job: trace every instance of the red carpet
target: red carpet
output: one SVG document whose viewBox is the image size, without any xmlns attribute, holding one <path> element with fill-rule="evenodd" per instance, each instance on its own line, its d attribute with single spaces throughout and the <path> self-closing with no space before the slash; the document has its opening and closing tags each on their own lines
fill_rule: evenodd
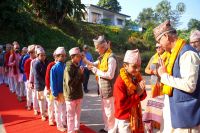
<svg viewBox="0 0 200 133">
<path fill-rule="evenodd" d="M 3 123 L 7 133 L 55 133 L 59 132 L 56 128 L 56 126 L 49 126 L 48 124 L 48 120 L 44 122 L 42 120 L 41 122 L 40 116 L 35 116 L 33 115 L 33 111 L 27 111 L 25 108 L 26 101 L 20 103 L 18 102 L 15 94 L 10 93 L 8 87 L 7 87 L 4 85 L 0 85 L 0 114 L 2 118 Z M 82 133 L 94 133 L 96 132 L 87 127 L 83 125 L 81 125 L 80 129 Z"/>
</svg>

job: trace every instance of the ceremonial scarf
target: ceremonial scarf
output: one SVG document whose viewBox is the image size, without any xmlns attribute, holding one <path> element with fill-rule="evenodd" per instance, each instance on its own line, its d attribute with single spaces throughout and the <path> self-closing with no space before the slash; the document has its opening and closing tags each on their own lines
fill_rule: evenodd
<svg viewBox="0 0 200 133">
<path fill-rule="evenodd" d="M 130 122 L 131 132 L 134 133 L 144 133 L 144 129 L 142 119 L 142 110 L 140 102 L 137 105 L 132 107 L 131 109 L 130 118 Z M 120 71 L 120 75 L 125 84 L 127 88 L 127 92 L 128 96 L 130 96 L 134 94 L 135 92 L 136 94 L 137 85 L 135 82 L 134 84 L 130 75 L 129 77 L 129 75 L 125 69 L 126 68 L 121 68 Z M 142 80 L 142 77 L 140 73 L 139 72 L 136 76 L 135 74 L 135 81 L 139 82 L 140 81 Z"/>
<path fill-rule="evenodd" d="M 160 82 L 161 81 L 157 79 L 156 83 L 154 84 L 152 84 L 152 92 L 151 90 L 152 96 L 151 94 L 152 98 L 162 95 L 163 95 L 161 87 L 162 86 Z M 164 63 L 169 59 L 170 55 L 170 53 L 169 52 L 165 52 L 160 55 L 157 53 L 153 56 L 152 64 L 159 64 L 159 58 L 161 58 L 162 59 Z"/>
<path fill-rule="evenodd" d="M 179 53 L 185 44 L 186 43 L 185 40 L 178 38 L 175 44 L 175 46 L 172 50 L 169 58 L 166 62 L 165 64 L 166 64 L 167 69 L 167 73 L 170 75 L 172 75 L 173 67 L 176 59 Z M 173 89 L 172 87 L 164 84 L 162 88 L 162 92 L 165 94 L 169 95 L 170 96 L 172 95 Z"/>
<path fill-rule="evenodd" d="M 108 69 L 108 59 L 110 55 L 112 52 L 111 48 L 110 50 L 109 48 L 103 55 L 98 58 L 99 59 L 97 68 L 104 72 L 106 72 Z M 95 78 L 98 82 L 98 77 L 96 74 Z"/>
<path fill-rule="evenodd" d="M 160 54 L 160 58 L 165 62 L 168 57 L 169 59 L 170 53 L 168 52 L 164 52 L 161 56 Z M 152 63 L 155 64 L 160 62 L 158 62 L 159 58 L 159 54 L 157 53 L 153 56 L 153 60 Z"/>
<path fill-rule="evenodd" d="M 109 49 L 104 53 L 105 54 L 100 57 L 99 58 L 98 69 L 99 69 L 104 72 L 106 72 L 108 69 L 108 59 L 110 55 L 112 52 L 112 51 L 113 50 Z"/>
</svg>

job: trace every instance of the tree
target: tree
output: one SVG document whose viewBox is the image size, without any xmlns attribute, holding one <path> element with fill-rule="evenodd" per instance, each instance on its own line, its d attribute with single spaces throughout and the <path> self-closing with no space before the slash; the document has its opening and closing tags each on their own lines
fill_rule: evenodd
<svg viewBox="0 0 200 133">
<path fill-rule="evenodd" d="M 185 12 L 185 4 L 183 3 L 178 3 L 176 7 L 178 8 L 173 10 L 172 10 L 170 2 L 166 0 L 164 0 L 160 2 L 156 7 L 155 11 L 156 17 L 157 17 L 159 22 L 164 22 L 166 20 L 171 20 L 172 23 L 175 27 L 179 25 L 181 23 L 179 23 L 181 15 Z"/>
<path fill-rule="evenodd" d="M 157 18 L 156 18 L 154 10 L 151 8 L 145 8 L 141 11 L 143 12 L 140 12 L 137 18 L 137 22 L 143 27 L 148 28 L 146 27 L 151 27 L 151 26 L 156 24 L 157 22 Z"/>
<path fill-rule="evenodd" d="M 200 30 L 200 21 L 196 19 L 190 19 L 188 23 L 188 28 L 189 30 L 196 29 Z"/>
<path fill-rule="evenodd" d="M 86 13 L 85 6 L 84 4 L 81 4 L 81 0 L 73 0 L 73 6 L 74 4 L 73 8 L 74 6 L 73 11 L 73 17 L 74 19 L 79 21 L 80 19 L 81 21 L 81 17 L 82 18 L 86 19 L 85 18 L 83 11 L 83 9 Z"/>
<path fill-rule="evenodd" d="M 99 0 L 98 4 L 97 5 L 99 6 L 107 9 L 115 12 L 120 12 L 121 11 L 121 7 L 118 1 L 116 0 Z"/>
<path fill-rule="evenodd" d="M 29 0 L 29 3 L 32 4 L 33 12 L 35 12 L 36 16 L 41 16 L 41 12 L 44 19 L 45 18 L 49 18 L 55 20 L 57 22 L 62 23 L 65 17 L 71 17 L 76 20 L 79 20 L 84 16 L 83 13 L 85 10 L 85 5 L 81 3 L 81 0 L 41 0 Z"/>
<path fill-rule="evenodd" d="M 184 3 L 181 2 L 176 5 L 176 9 L 172 9 L 170 2 L 166 0 L 162 0 L 156 7 L 155 10 L 151 8 L 144 8 L 139 14 L 137 18 L 137 20 L 140 24 L 142 26 L 146 28 L 154 26 L 160 23 L 165 21 L 166 20 L 171 20 L 173 25 L 176 26 L 178 26 L 180 23 L 180 19 L 181 15 L 185 12 L 186 8 Z"/>
<path fill-rule="evenodd" d="M 154 48 L 156 43 L 155 40 L 153 33 L 153 27 L 151 27 L 147 29 L 143 35 L 143 38 L 146 43 L 148 48 L 149 48 L 149 50 Z"/>
<path fill-rule="evenodd" d="M 5 25 L 10 28 L 26 30 L 30 24 L 31 23 L 29 23 L 27 18 L 29 17 L 25 11 L 24 13 L 23 4 L 24 6 L 24 1 L 22 0 L 5 0 L 0 2 L 0 27 L 4 28 L 3 27 L 3 25 Z M 24 26 L 25 25 L 27 26 Z"/>
<path fill-rule="evenodd" d="M 179 11 L 180 14 L 183 14 L 185 12 L 186 8 L 185 4 L 181 2 L 179 2 L 176 6 L 176 10 Z"/>
</svg>

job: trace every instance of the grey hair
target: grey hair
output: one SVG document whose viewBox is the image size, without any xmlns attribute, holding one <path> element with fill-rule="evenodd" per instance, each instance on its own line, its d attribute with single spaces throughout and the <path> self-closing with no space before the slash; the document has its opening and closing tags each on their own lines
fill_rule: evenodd
<svg viewBox="0 0 200 133">
<path fill-rule="evenodd" d="M 167 33 L 166 34 L 173 38 L 177 38 L 178 37 L 177 32 L 178 31 L 174 30 L 172 31 L 171 31 Z"/>
</svg>

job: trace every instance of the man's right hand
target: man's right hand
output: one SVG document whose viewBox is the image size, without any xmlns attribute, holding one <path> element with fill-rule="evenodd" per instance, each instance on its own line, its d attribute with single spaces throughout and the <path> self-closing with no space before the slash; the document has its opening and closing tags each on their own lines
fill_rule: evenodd
<svg viewBox="0 0 200 133">
<path fill-rule="evenodd" d="M 34 89 L 34 84 L 33 83 L 29 83 L 29 87 L 30 89 Z"/>
<path fill-rule="evenodd" d="M 54 100 L 58 100 L 58 97 L 53 96 L 54 98 Z"/>
<path fill-rule="evenodd" d="M 93 66 L 93 65 L 88 64 L 87 66 L 88 70 L 91 70 Z"/>
<path fill-rule="evenodd" d="M 46 94 L 49 95 L 50 95 L 50 90 L 46 90 Z"/>
</svg>

